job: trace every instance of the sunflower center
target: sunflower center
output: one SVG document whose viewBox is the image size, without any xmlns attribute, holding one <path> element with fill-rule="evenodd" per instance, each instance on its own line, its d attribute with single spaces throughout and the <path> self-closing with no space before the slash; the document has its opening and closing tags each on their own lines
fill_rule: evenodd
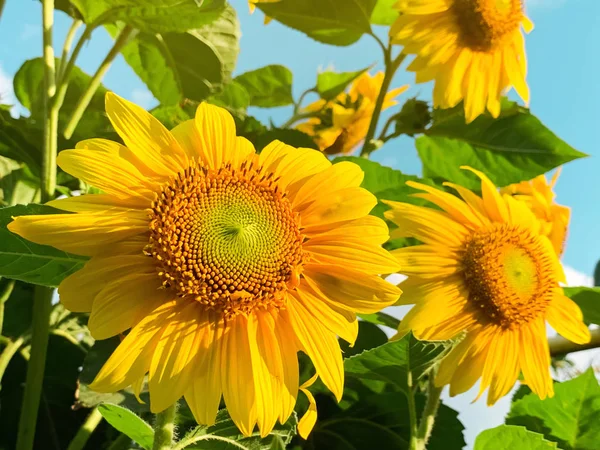
<svg viewBox="0 0 600 450">
<path fill-rule="evenodd" d="M 554 270 L 553 256 L 542 243 L 540 238 L 517 226 L 502 224 L 472 235 L 465 244 L 462 260 L 464 279 L 469 292 L 469 301 L 484 313 L 490 321 L 507 329 L 530 321 L 544 312 L 553 295 L 553 291 L 558 285 Z"/>
<path fill-rule="evenodd" d="M 456 22 L 460 31 L 460 38 L 463 45 L 475 51 L 482 51 L 486 52 L 494 48 L 507 36 L 518 29 L 523 18 L 522 5 L 522 0 L 454 0 L 452 7 Z"/>
<path fill-rule="evenodd" d="M 166 287 L 175 290 L 178 296 L 191 297 L 228 317 L 241 313 L 248 313 L 258 307 L 281 307 L 284 303 L 284 290 L 297 284 L 302 258 L 302 239 L 297 218 L 284 194 L 278 190 L 273 177 L 261 175 L 257 167 L 245 165 L 240 169 L 225 167 L 217 171 L 193 165 L 164 185 L 152 207 L 149 244 L 145 252 L 154 257 L 158 266 L 158 273 Z"/>
</svg>

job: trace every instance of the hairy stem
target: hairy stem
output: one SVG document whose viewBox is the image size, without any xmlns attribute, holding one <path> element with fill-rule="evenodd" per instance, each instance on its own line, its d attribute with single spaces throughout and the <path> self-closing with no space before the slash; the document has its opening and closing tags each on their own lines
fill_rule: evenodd
<svg viewBox="0 0 600 450">
<path fill-rule="evenodd" d="M 417 450 L 425 450 L 432 431 L 439 406 L 442 388 L 435 385 L 434 381 L 435 375 L 431 374 L 428 385 L 427 398 L 426 402 L 417 433 Z"/>
<path fill-rule="evenodd" d="M 173 446 L 175 423 L 176 409 L 177 405 L 175 404 L 155 415 L 153 450 L 170 450 Z"/>
<path fill-rule="evenodd" d="M 56 78 L 61 79 L 68 60 L 70 51 L 77 31 L 83 23 L 83 21 L 79 19 L 74 19 L 70 27 L 64 42 L 60 61 L 59 66 L 57 70 L 57 74 Z"/>
<path fill-rule="evenodd" d="M 589 343 L 583 344 L 576 344 L 560 336 L 555 336 L 549 339 L 550 354 L 554 357 L 563 355 L 574 352 L 600 347 L 600 329 L 590 330 L 591 334 L 591 339 Z"/>
<path fill-rule="evenodd" d="M 408 374 L 408 392 L 407 396 L 409 413 L 410 429 L 410 435 L 409 450 L 417 450 L 418 441 L 417 438 L 418 429 L 417 420 L 417 415 L 414 396 L 414 390 L 413 385 L 412 374 L 410 371 Z"/>
<path fill-rule="evenodd" d="M 83 114 L 88 106 L 93 96 L 99 87 L 104 76 L 110 67 L 113 61 L 127 42 L 133 30 L 131 26 L 126 26 L 121 31 L 117 37 L 113 46 L 93 76 L 86 90 L 80 98 L 70 119 L 65 129 L 64 134 L 65 138 L 70 139 Z"/>
<path fill-rule="evenodd" d="M 67 450 L 82 450 L 85 446 L 91 435 L 96 428 L 102 420 L 102 416 L 98 410 L 98 408 L 93 408 L 90 413 L 86 420 L 82 425 L 68 446 Z"/>
</svg>

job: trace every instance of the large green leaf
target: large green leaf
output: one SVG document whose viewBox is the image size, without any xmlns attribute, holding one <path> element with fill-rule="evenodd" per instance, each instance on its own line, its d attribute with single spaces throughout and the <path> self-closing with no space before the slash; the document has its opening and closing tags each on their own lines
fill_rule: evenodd
<svg viewBox="0 0 600 450">
<path fill-rule="evenodd" d="M 593 288 L 583 287 L 572 287 L 570 288 L 565 288 L 564 291 L 565 295 L 573 300 L 581 309 L 586 323 L 591 323 L 600 325 L 600 287 Z"/>
<path fill-rule="evenodd" d="M 264 438 L 261 438 L 258 430 L 246 437 L 241 434 L 231 419 L 226 410 L 220 410 L 217 414 L 215 424 L 209 427 L 205 426 L 198 426 L 183 437 L 174 450 L 186 449 L 205 450 L 233 450 L 237 449 L 256 450 L 266 450 L 278 448 L 283 441 L 283 449 L 288 444 L 296 433 L 297 419 L 295 413 L 283 424 L 277 423 L 269 435 Z"/>
<path fill-rule="evenodd" d="M 274 3 L 258 3 L 257 5 L 267 16 L 271 17 L 292 28 L 299 30 L 315 40 L 328 44 L 344 46 L 349 45 L 357 41 L 362 35 L 371 32 L 370 19 L 376 0 L 284 0 Z"/>
<path fill-rule="evenodd" d="M 140 33 L 123 48 L 122 53 L 128 63 L 147 86 L 157 100 L 164 106 L 176 105 L 184 99 L 202 101 L 212 94 L 219 93 L 224 83 L 229 82 L 237 60 L 240 34 L 239 25 L 234 9 L 228 6 L 222 13 L 217 20 L 200 28 L 181 33 L 165 33 L 158 35 L 151 33 Z"/>
<path fill-rule="evenodd" d="M 485 172 L 496 185 L 501 186 L 533 178 L 569 161 L 586 156 L 573 148 L 558 137 L 526 109 L 505 100 L 503 111 L 498 119 L 493 119 L 489 114 L 481 115 L 470 124 L 466 124 L 462 108 L 462 104 L 451 110 L 435 111 L 433 125 L 416 142 L 417 149 L 423 164 L 423 172 L 425 177 L 446 179 L 470 188 L 478 188 L 479 183 L 473 174 L 459 168 L 466 165 Z"/>
<path fill-rule="evenodd" d="M 235 81 L 244 87 L 250 96 L 250 105 L 261 107 L 269 107 L 284 106 L 293 103 L 292 88 L 292 82 L 293 76 L 291 71 L 284 66 L 280 65 L 270 65 L 244 73 L 235 77 Z"/>
<path fill-rule="evenodd" d="M 118 21 L 123 22 L 137 29 L 153 33 L 174 32 L 183 32 L 200 27 L 211 22 L 216 19 L 225 6 L 225 0 L 205 0 L 201 1 L 193 0 L 71 0 L 72 4 L 76 7 L 86 23 L 100 22 L 100 24 L 113 23 Z"/>
<path fill-rule="evenodd" d="M 486 430 L 478 435 L 475 442 L 474 450 L 550 450 L 557 449 L 556 443 L 545 440 L 543 435 L 529 431 L 523 427 L 502 425 L 495 428 Z"/>
<path fill-rule="evenodd" d="M 24 118 L 16 119 L 12 118 L 7 110 L 0 106 L 0 156 L 2 156 L 26 164 L 33 174 L 39 175 L 41 163 L 41 144 L 43 137 L 41 131 L 32 128 L 30 122 Z"/>
<path fill-rule="evenodd" d="M 22 205 L 0 208 L 0 248 L 0 276 L 46 286 L 55 287 L 65 278 L 82 267 L 87 258 L 67 253 L 48 246 L 36 244 L 26 240 L 8 230 L 7 225 L 11 222 L 13 217 L 25 215 L 50 214 L 62 213 L 63 212 L 44 205 L 31 204 L 26 206 Z"/>
<path fill-rule="evenodd" d="M 371 23 L 378 25 L 389 25 L 393 24 L 395 20 L 399 17 L 399 11 L 393 7 L 398 3 L 398 0 L 377 0 L 375 7 L 371 15 Z"/>
<path fill-rule="evenodd" d="M 369 69 L 368 67 L 358 71 L 348 72 L 336 72 L 330 71 L 319 73 L 317 77 L 317 83 L 316 88 L 321 98 L 328 100 L 332 100 L 340 94 L 355 80 Z"/>
<path fill-rule="evenodd" d="M 245 116 L 247 109 L 250 105 L 250 96 L 246 89 L 239 83 L 233 80 L 230 84 L 225 85 L 223 91 L 216 95 L 209 98 L 207 102 L 226 108 L 234 115 L 241 117 Z"/>
<path fill-rule="evenodd" d="M 529 394 L 514 402 L 505 422 L 512 425 L 521 425 L 532 431 L 543 434 L 546 439 L 557 442 L 560 448 L 567 450 L 597 450 L 600 437 L 600 386 L 594 372 L 591 368 L 577 378 L 561 383 L 555 383 L 554 387 L 555 393 L 554 397 L 541 400 L 533 393 Z"/>
<path fill-rule="evenodd" d="M 151 426 L 131 411 L 118 405 L 108 404 L 100 404 L 98 409 L 106 421 L 119 431 L 126 435 L 139 445 L 146 450 L 151 450 L 153 445 L 154 436 L 154 432 Z"/>
<path fill-rule="evenodd" d="M 406 393 L 409 389 L 409 375 L 411 375 L 413 383 L 431 368 L 432 364 L 440 358 L 447 348 L 447 344 L 443 342 L 427 342 L 418 340 L 410 334 L 398 340 L 389 342 L 376 348 L 364 352 L 346 359 L 344 363 L 345 375 L 350 378 L 354 377 L 369 386 L 370 382 L 391 384 L 397 389 Z"/>
</svg>

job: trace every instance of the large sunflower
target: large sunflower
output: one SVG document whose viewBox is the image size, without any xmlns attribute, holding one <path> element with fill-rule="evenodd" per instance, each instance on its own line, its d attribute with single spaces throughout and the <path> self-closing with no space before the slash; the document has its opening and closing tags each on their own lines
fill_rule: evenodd
<svg viewBox="0 0 600 450">
<path fill-rule="evenodd" d="M 570 218 L 570 208 L 559 204 L 555 203 L 555 194 L 553 190 L 561 170 L 557 170 L 549 183 L 543 174 L 531 180 L 510 185 L 500 190 L 501 194 L 511 194 L 517 199 L 526 203 L 539 220 L 545 224 L 546 228 L 546 232 L 557 254 L 561 256 L 564 250 Z"/>
<path fill-rule="evenodd" d="M 67 172 L 106 192 L 53 201 L 51 206 L 76 213 L 18 217 L 9 226 L 10 230 L 32 241 L 92 258 L 83 269 L 65 279 L 59 287 L 60 301 L 71 311 L 91 312 L 88 326 L 95 339 L 104 339 L 130 330 L 90 386 L 98 392 L 112 392 L 133 385 L 137 391 L 147 373 L 151 411 L 160 412 L 184 395 L 198 423 L 212 424 L 222 395 L 232 418 L 243 433 L 249 435 L 257 422 L 262 436 L 268 434 L 277 420 L 284 422 L 293 410 L 299 386 L 297 353 L 300 349 L 312 359 L 318 376 L 339 400 L 343 389 L 342 357 L 336 335 L 353 344 L 357 333 L 356 312 L 374 312 L 397 300 L 400 291 L 377 276 L 399 269 L 396 260 L 380 246 L 389 235 L 384 221 L 367 214 L 376 203 L 374 195 L 359 187 L 364 175 L 358 166 L 348 162 L 332 165 L 321 152 L 272 142 L 258 156 L 249 140 L 236 136 L 234 121 L 225 109 L 201 103 L 194 118 L 170 131 L 143 109 L 110 93 L 106 97 L 107 115 L 126 145 L 101 139 L 86 140 L 58 155 L 58 164 Z M 306 426 L 299 429 L 306 436 Z"/>
<path fill-rule="evenodd" d="M 407 69 L 416 73 L 416 82 L 436 81 L 433 94 L 434 107 L 451 108 L 464 99 L 466 121 L 471 122 L 487 108 L 493 117 L 498 117 L 501 108 L 500 97 L 512 86 L 525 102 L 529 102 L 529 90 L 526 81 L 527 68 L 524 39 L 521 28 L 530 33 L 534 24 L 524 15 L 522 0 L 400 0 L 396 6 L 402 13 L 390 29 L 391 42 L 403 45 L 405 53 L 417 55 Z"/>
<path fill-rule="evenodd" d="M 352 83 L 348 92 L 343 92 L 331 101 L 320 99 L 304 108 L 305 113 L 313 113 L 316 117 L 312 117 L 297 125 L 297 129 L 314 137 L 315 141 L 321 150 L 328 154 L 349 153 L 353 152 L 366 136 L 374 110 L 375 104 L 383 83 L 384 73 L 380 72 L 372 76 L 367 71 Z M 403 86 L 390 90 L 385 96 L 382 111 L 397 104 L 396 97 L 409 87 Z"/>
<path fill-rule="evenodd" d="M 510 390 L 520 373 L 533 391 L 543 398 L 554 395 L 549 370 L 550 358 L 546 334 L 545 321 L 566 338 L 577 343 L 589 342 L 590 335 L 578 306 L 564 295 L 559 283 L 564 277 L 557 255 L 544 232 L 544 226 L 524 203 L 508 195 L 502 195 L 483 173 L 467 168 L 481 177 L 482 197 L 460 186 L 446 183 L 459 192 L 462 199 L 426 185 L 410 182 L 406 184 L 425 192 L 414 195 L 438 205 L 441 210 L 404 203 L 388 202 L 392 209 L 385 215 L 399 226 L 391 237 L 414 237 L 423 244 L 392 251 L 408 279 L 400 285 L 404 291 L 399 304 L 416 304 L 402 321 L 399 330 L 399 336 L 411 329 L 417 338 L 427 340 L 444 340 L 463 337 L 441 364 L 436 379 L 439 386 L 450 383 L 450 394 L 455 395 L 470 389 L 480 377 L 480 395 L 489 387 L 488 404 L 493 404 Z"/>
</svg>

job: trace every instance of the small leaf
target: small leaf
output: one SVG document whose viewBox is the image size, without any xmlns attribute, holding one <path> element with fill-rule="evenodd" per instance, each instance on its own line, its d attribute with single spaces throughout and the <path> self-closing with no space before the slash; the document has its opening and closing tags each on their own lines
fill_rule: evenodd
<svg viewBox="0 0 600 450">
<path fill-rule="evenodd" d="M 398 3 L 398 0 L 377 0 L 375 7 L 371 15 L 371 22 L 372 24 L 388 26 L 393 24 L 400 14 L 398 10 L 393 7 Z"/>
<path fill-rule="evenodd" d="M 384 331 L 376 325 L 367 321 L 359 321 L 359 331 L 357 339 L 355 343 L 352 347 L 344 340 L 340 339 L 340 345 L 344 358 L 347 358 L 361 353 L 366 350 L 369 350 L 387 343 L 388 339 Z"/>
<path fill-rule="evenodd" d="M 222 92 L 208 99 L 209 102 L 216 105 L 227 108 L 231 113 L 240 117 L 244 117 L 250 104 L 250 95 L 240 83 L 233 81 L 225 86 Z"/>
<path fill-rule="evenodd" d="M 504 425 L 495 428 L 486 430 L 478 435 L 475 442 L 474 450 L 550 450 L 557 449 L 556 443 L 545 440 L 543 435 L 529 431 L 523 427 Z"/>
<path fill-rule="evenodd" d="M 154 432 L 151 426 L 131 411 L 125 408 L 116 405 L 104 403 L 98 406 L 99 411 L 107 422 L 120 432 L 126 435 L 146 450 L 151 450 L 153 445 L 154 436 Z"/>
<path fill-rule="evenodd" d="M 292 72 L 284 66 L 280 65 L 270 65 L 252 71 L 246 72 L 236 77 L 235 81 L 244 87 L 250 96 L 250 106 L 267 107 L 284 106 L 293 103 L 292 90 Z"/>
<path fill-rule="evenodd" d="M 22 205 L 0 208 L 0 241 L 2 245 L 0 252 L 0 276 L 8 278 L 51 287 L 57 287 L 64 278 L 83 267 L 87 258 L 67 253 L 48 246 L 32 243 L 11 232 L 7 228 L 13 217 L 25 215 L 52 214 L 62 213 L 64 212 L 45 205 L 30 204 L 26 206 Z"/>
<path fill-rule="evenodd" d="M 596 450 L 600 441 L 600 428 L 598 424 L 600 420 L 600 386 L 591 367 L 585 373 L 574 379 L 561 383 L 554 383 L 555 396 L 541 401 L 538 396 L 532 393 L 525 396 L 513 403 L 506 420 L 507 424 L 525 426 L 528 430 L 543 434 L 546 439 L 556 442 L 563 450 Z"/>
<path fill-rule="evenodd" d="M 526 109 L 518 106 L 514 103 L 505 101 L 503 111 L 498 119 L 494 119 L 489 115 L 482 115 L 470 124 L 465 123 L 462 104 L 451 110 L 438 110 L 434 112 L 433 125 L 416 142 L 417 149 L 423 164 L 424 177 L 441 178 L 474 189 L 479 189 L 479 182 L 473 174 L 459 168 L 465 164 L 484 172 L 498 187 L 533 178 L 567 162 L 587 156 L 573 148 L 559 138 Z"/>
<path fill-rule="evenodd" d="M 319 73 L 317 77 L 317 92 L 319 93 L 320 97 L 326 100 L 332 100 L 340 94 L 355 80 L 369 69 L 368 67 L 361 70 L 352 72 L 342 72 L 338 73 L 330 71 Z"/>
<path fill-rule="evenodd" d="M 283 0 L 275 3 L 258 3 L 257 6 L 268 16 L 292 28 L 299 30 L 315 40 L 328 44 L 346 46 L 356 42 L 363 34 L 371 31 L 370 21 L 372 12 L 377 0 L 330 0 L 326 2 L 319 0 Z"/>
<path fill-rule="evenodd" d="M 570 288 L 564 288 L 564 294 L 575 302 L 581 309 L 584 317 L 584 321 L 589 324 L 596 324 L 600 325 L 600 287 L 593 288 L 583 287 L 572 287 Z"/>
</svg>

